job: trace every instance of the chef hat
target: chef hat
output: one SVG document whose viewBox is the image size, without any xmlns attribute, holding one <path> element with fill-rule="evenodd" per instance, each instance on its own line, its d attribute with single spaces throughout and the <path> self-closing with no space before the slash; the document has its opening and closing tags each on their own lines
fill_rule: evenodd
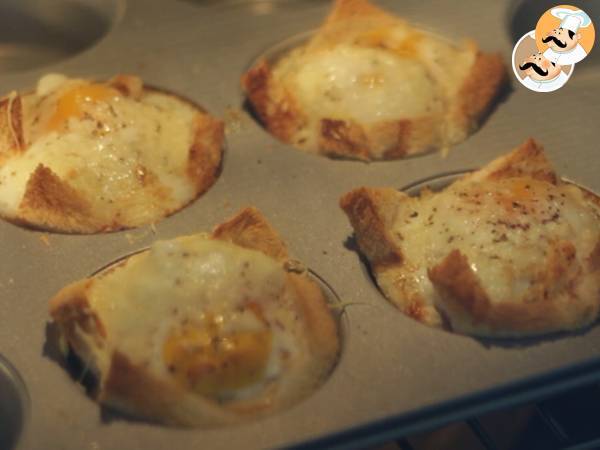
<svg viewBox="0 0 600 450">
<path fill-rule="evenodd" d="M 562 20 L 561 21 L 560 27 L 571 31 L 576 33 L 580 27 L 585 28 L 591 24 L 591 19 L 584 11 L 580 10 L 573 10 L 565 8 L 554 8 L 550 11 L 552 15 Z"/>
</svg>

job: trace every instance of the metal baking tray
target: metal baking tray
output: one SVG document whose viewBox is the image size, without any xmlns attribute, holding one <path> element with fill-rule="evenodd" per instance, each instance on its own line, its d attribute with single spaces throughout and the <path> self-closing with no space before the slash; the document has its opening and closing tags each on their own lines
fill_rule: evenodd
<svg viewBox="0 0 600 450">
<path fill-rule="evenodd" d="M 579 184 L 600 192 L 597 125 L 600 114 L 600 69 L 598 48 L 578 66 L 565 88 L 550 94 L 532 93 L 515 82 L 478 132 L 444 157 L 436 153 L 399 161 L 372 163 L 332 160 L 298 151 L 273 139 L 243 109 L 239 77 L 257 57 L 288 39 L 318 27 L 332 4 L 327 0 L 171 0 L 10 0 L 0 3 L 0 84 L 2 92 L 29 88 L 47 71 L 103 79 L 122 72 L 138 74 L 149 84 L 178 92 L 228 121 L 227 147 L 222 174 L 214 186 L 196 202 L 154 227 L 90 236 L 47 234 L 0 222 L 0 433 L 0 448 L 10 447 L 12 438 L 20 449 L 90 449 L 238 448 L 309 447 L 357 448 L 472 414 L 534 398 L 600 377 L 600 327 L 541 339 L 510 342 L 483 341 L 428 328 L 404 316 L 380 295 L 353 246 L 350 225 L 337 204 L 341 194 L 362 185 L 402 187 L 440 175 L 480 166 L 532 136 L 544 144 L 559 173 Z M 99 407 L 57 361 L 56 352 L 49 346 L 47 300 L 63 286 L 155 241 L 208 229 L 247 205 L 256 205 L 283 235 L 293 254 L 323 278 L 346 304 L 343 351 L 337 368 L 321 388 L 295 407 L 269 417 L 233 427 L 194 430 L 163 427 L 120 417 Z M 379 0 L 379 4 L 420 25 L 453 38 L 474 37 L 484 49 L 501 51 L 508 67 L 514 41 L 533 28 L 540 14 L 554 3 L 546 2 Z M 599 5 L 587 1 L 582 5 L 593 18 L 600 17 Z"/>
</svg>

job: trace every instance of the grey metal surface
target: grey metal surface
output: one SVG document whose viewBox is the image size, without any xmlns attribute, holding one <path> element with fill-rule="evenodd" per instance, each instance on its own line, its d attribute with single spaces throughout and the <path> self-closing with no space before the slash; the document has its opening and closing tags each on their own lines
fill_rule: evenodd
<svg viewBox="0 0 600 450">
<path fill-rule="evenodd" d="M 324 0 L 204 1 L 122 0 L 110 30 L 95 46 L 60 63 L 0 74 L 1 91 L 30 88 L 45 72 L 62 72 L 74 76 L 105 78 L 122 71 L 138 74 L 148 83 L 181 93 L 220 117 L 242 116 L 231 121 L 223 172 L 213 189 L 189 207 L 156 225 L 156 235 L 148 228 L 94 236 L 47 235 L 0 222 L 0 352 L 18 368 L 30 393 L 32 408 L 21 446 L 26 449 L 127 449 L 200 448 L 218 449 L 280 447 L 383 422 L 415 426 L 423 410 L 433 418 L 439 405 L 467 398 L 487 400 L 494 389 L 600 361 L 600 327 L 594 327 L 583 332 L 512 344 L 486 342 L 427 328 L 402 315 L 381 296 L 349 242 L 352 230 L 337 203 L 342 194 L 360 185 L 401 186 L 435 175 L 479 166 L 533 136 L 543 143 L 561 175 L 596 191 L 600 190 L 597 150 L 600 103 L 600 72 L 592 61 L 582 62 L 565 88 L 551 94 L 532 93 L 514 82 L 514 90 L 499 104 L 478 133 L 453 149 L 445 159 L 436 153 L 401 161 L 366 164 L 358 162 L 334 161 L 296 151 L 274 140 L 245 113 L 231 115 L 231 109 L 238 110 L 243 100 L 239 86 L 240 75 L 258 55 L 287 38 L 317 27 L 331 5 Z M 229 428 L 206 430 L 181 430 L 122 419 L 98 407 L 60 365 L 46 342 L 47 300 L 65 284 L 85 276 L 121 256 L 161 239 L 208 229 L 247 204 L 259 207 L 289 243 L 291 252 L 326 280 L 348 306 L 344 350 L 334 374 L 316 393 L 294 408 L 261 420 Z M 513 45 L 510 14 L 518 9 L 505 2 L 472 0 L 461 2 L 380 0 L 380 4 L 431 30 L 453 37 L 474 37 L 484 49 L 501 51 L 508 66 Z M 531 17 L 532 30 L 538 17 Z"/>
<path fill-rule="evenodd" d="M 25 428 L 29 409 L 29 399 L 26 388 L 21 378 L 15 368 L 4 358 L 0 354 L 0 448 L 5 449 L 10 449 L 16 446 L 22 433 Z"/>
<path fill-rule="evenodd" d="M 64 59 L 90 47 L 99 39 L 109 32 L 112 24 L 123 10 L 118 0 L 4 0 L 0 4 L 0 72 L 20 70 L 43 66 Z"/>
</svg>

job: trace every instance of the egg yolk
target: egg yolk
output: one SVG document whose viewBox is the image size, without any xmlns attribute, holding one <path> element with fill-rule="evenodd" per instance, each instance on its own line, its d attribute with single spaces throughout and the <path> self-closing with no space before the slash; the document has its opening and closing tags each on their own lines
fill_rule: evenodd
<svg viewBox="0 0 600 450">
<path fill-rule="evenodd" d="M 538 184 L 534 180 L 522 178 L 524 179 L 517 178 L 511 181 L 504 191 L 495 193 L 497 202 L 504 207 L 505 210 L 510 213 L 514 211 L 517 205 L 528 203 L 534 196 L 536 184 Z"/>
<path fill-rule="evenodd" d="M 272 340 L 271 331 L 263 323 L 258 330 L 246 331 L 223 332 L 221 321 L 210 318 L 200 323 L 185 323 L 169 335 L 163 347 L 163 359 L 168 369 L 181 384 L 201 395 L 217 397 L 221 394 L 252 385 L 261 379 L 266 367 L 271 352 Z"/>
<path fill-rule="evenodd" d="M 47 131 L 56 131 L 62 129 L 71 118 L 81 118 L 84 116 L 85 106 L 94 103 L 102 102 L 120 95 L 118 91 L 102 84 L 91 83 L 79 85 L 72 88 L 65 92 L 56 102 L 56 108 L 46 125 Z"/>
<path fill-rule="evenodd" d="M 385 47 L 385 44 L 389 37 L 389 28 L 379 28 L 377 29 L 371 30 L 362 34 L 358 37 L 357 42 L 360 45 L 364 45 L 370 47 Z"/>
<path fill-rule="evenodd" d="M 413 58 L 417 56 L 417 52 L 420 42 L 424 39 L 422 34 L 413 33 L 409 38 L 405 39 L 400 43 L 390 48 L 394 52 L 401 56 L 409 57 Z"/>
<path fill-rule="evenodd" d="M 424 37 L 423 34 L 416 32 L 411 33 L 410 36 L 404 39 L 400 42 L 393 42 L 390 38 L 390 28 L 380 28 L 365 33 L 358 37 L 357 42 L 360 45 L 364 45 L 370 47 L 379 47 L 386 48 L 396 53 L 400 56 L 407 57 L 416 57 L 418 46 Z"/>
<path fill-rule="evenodd" d="M 532 185 L 536 184 L 533 180 L 525 179 L 520 179 L 518 178 L 513 180 L 510 187 L 512 196 L 518 200 L 528 200 L 532 198 L 534 194 L 532 191 Z"/>
</svg>

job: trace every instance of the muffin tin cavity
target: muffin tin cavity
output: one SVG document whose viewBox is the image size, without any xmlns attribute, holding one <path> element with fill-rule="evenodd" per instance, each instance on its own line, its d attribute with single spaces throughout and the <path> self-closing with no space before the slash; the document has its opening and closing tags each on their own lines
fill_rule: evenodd
<svg viewBox="0 0 600 450">
<path fill-rule="evenodd" d="M 29 400 L 26 388 L 21 378 L 14 367 L 0 354 L 0 448 L 10 450 L 15 448 L 23 431 L 29 407 Z"/>
<path fill-rule="evenodd" d="M 210 6 L 211 7 L 230 8 L 235 7 L 244 8 L 245 11 L 255 16 L 262 15 L 268 15 L 280 10 L 286 11 L 293 10 L 298 10 L 303 11 L 312 5 L 323 5 L 327 6 L 331 3 L 327 0 L 181 0 L 200 7 Z"/>
<path fill-rule="evenodd" d="M 271 64 L 275 63 L 287 54 L 296 48 L 301 46 L 306 43 L 314 34 L 316 30 L 309 30 L 294 35 L 274 44 L 259 55 L 249 63 L 245 69 L 245 71 L 256 65 L 259 61 L 265 60 Z"/>
<path fill-rule="evenodd" d="M 451 184 L 458 179 L 472 171 L 473 170 L 460 170 L 456 171 L 448 172 L 432 176 L 416 181 L 404 186 L 399 190 L 413 197 L 419 195 L 422 190 L 428 189 L 435 192 L 440 191 Z"/>
<path fill-rule="evenodd" d="M 330 284 L 321 276 L 311 269 L 307 268 L 308 274 L 311 279 L 318 284 L 330 307 L 338 327 L 338 333 L 340 340 L 340 355 L 344 347 L 344 342 L 348 332 L 346 316 L 344 314 L 344 310 L 345 306 L 338 294 Z"/>
<path fill-rule="evenodd" d="M 0 3 L 0 71 L 15 71 L 42 67 L 69 57 L 91 47 L 108 33 L 116 18 L 122 1 L 118 0 L 94 0 L 90 1 L 74 0 L 8 0 Z"/>
</svg>

